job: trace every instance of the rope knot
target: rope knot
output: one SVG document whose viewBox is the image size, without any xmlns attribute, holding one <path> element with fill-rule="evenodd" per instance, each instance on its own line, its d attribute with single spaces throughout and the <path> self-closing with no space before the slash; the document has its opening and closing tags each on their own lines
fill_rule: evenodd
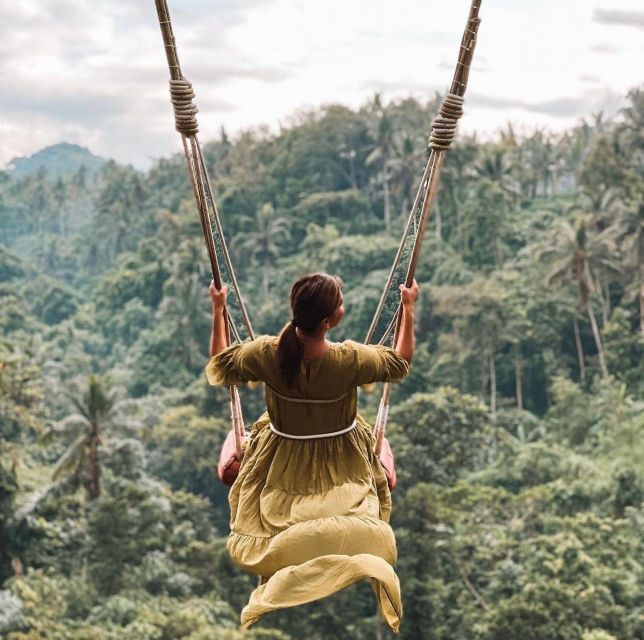
<svg viewBox="0 0 644 640">
<path fill-rule="evenodd" d="M 458 121 L 463 114 L 463 107 L 464 97 L 451 93 L 447 93 L 442 103 L 438 114 L 433 122 L 429 140 L 429 145 L 432 149 L 439 150 L 447 150 L 450 146 L 454 138 Z"/>
<path fill-rule="evenodd" d="M 196 115 L 199 111 L 197 107 L 193 102 L 195 95 L 192 85 L 187 79 L 182 78 L 177 80 L 170 79 L 170 94 L 175 116 L 175 127 L 177 131 L 186 136 L 195 135 L 198 131 L 198 125 Z"/>
</svg>

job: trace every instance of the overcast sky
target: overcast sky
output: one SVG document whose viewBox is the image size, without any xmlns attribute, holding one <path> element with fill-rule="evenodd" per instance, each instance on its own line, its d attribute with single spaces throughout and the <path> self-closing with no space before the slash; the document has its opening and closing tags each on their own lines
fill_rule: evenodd
<svg viewBox="0 0 644 640">
<path fill-rule="evenodd" d="M 232 135 L 244 128 L 265 124 L 275 130 L 298 110 L 336 101 L 356 108 L 379 90 L 387 100 L 412 95 L 423 99 L 448 88 L 470 0 L 182 0 L 168 0 L 183 71 L 196 88 L 202 142 L 216 135 L 223 124 Z M 180 151 L 179 136 L 174 130 L 168 95 L 168 72 L 153 0 L 1 0 L 0 5 L 0 141 L 0 165 L 62 140 L 86 146 L 94 153 L 146 169 L 154 159 Z M 479 37 L 460 129 L 490 135 L 510 121 L 520 127 L 542 126 L 558 131 L 597 111 L 615 113 L 628 89 L 644 82 L 644 10 L 640 0 L 483 0 Z"/>
</svg>

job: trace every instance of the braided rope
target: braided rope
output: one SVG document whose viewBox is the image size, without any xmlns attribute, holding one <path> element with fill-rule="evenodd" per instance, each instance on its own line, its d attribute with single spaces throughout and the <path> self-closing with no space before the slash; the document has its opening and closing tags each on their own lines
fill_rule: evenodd
<svg viewBox="0 0 644 640">
<path fill-rule="evenodd" d="M 196 114 L 199 110 L 193 102 L 195 97 L 195 93 L 190 82 L 184 78 L 176 80 L 170 79 L 170 94 L 175 116 L 175 127 L 178 132 L 186 136 L 195 135 L 199 131 Z"/>
<path fill-rule="evenodd" d="M 458 121 L 463 114 L 463 96 L 452 93 L 448 93 L 444 99 L 438 114 L 433 122 L 429 140 L 429 146 L 435 150 L 448 150 L 454 138 Z"/>
</svg>

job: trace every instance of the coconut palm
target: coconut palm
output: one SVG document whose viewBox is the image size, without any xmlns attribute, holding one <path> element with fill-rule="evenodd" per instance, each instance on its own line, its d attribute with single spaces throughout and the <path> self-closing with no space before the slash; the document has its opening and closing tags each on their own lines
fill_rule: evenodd
<svg viewBox="0 0 644 640">
<path fill-rule="evenodd" d="M 563 168 L 570 178 L 570 189 L 573 193 L 577 191 L 580 176 L 584 160 L 589 150 L 593 137 L 593 133 L 591 127 L 586 122 L 582 122 L 580 125 L 563 134 L 560 140 L 560 149 L 562 156 Z"/>
<path fill-rule="evenodd" d="M 613 222 L 621 219 L 621 215 L 625 205 L 624 201 L 615 190 L 606 189 L 600 199 L 596 202 L 585 194 L 580 195 L 578 202 L 567 208 L 566 211 L 576 217 L 590 221 L 587 226 L 600 233 L 611 226 L 612 230 L 606 236 L 611 238 L 611 250 L 617 252 L 617 247 L 614 241 L 618 225 Z M 596 291 L 601 305 L 603 323 L 607 324 L 610 314 L 610 305 L 611 297 L 610 286 L 616 280 L 615 276 L 621 275 L 622 269 L 617 260 L 609 259 L 608 262 L 604 261 L 599 262 L 594 266 Z"/>
<path fill-rule="evenodd" d="M 476 178 L 475 162 L 478 154 L 478 144 L 475 136 L 461 136 L 452 146 L 450 150 L 450 161 L 445 164 L 442 171 L 441 185 L 437 195 L 437 200 L 441 210 L 441 226 L 445 226 L 444 238 L 453 240 L 455 246 L 458 241 L 465 252 L 466 247 L 466 240 L 462 214 L 463 204 L 471 191 L 472 183 Z"/>
<path fill-rule="evenodd" d="M 560 158 L 557 147 L 553 142 L 552 137 L 542 130 L 538 128 L 529 139 L 524 143 L 527 147 L 531 166 L 536 180 L 533 186 L 533 192 L 530 197 L 535 197 L 538 183 L 542 183 L 543 195 L 546 198 L 549 194 L 551 184 L 553 184 L 553 196 L 554 194 L 554 184 L 555 172 L 559 165 Z"/>
<path fill-rule="evenodd" d="M 401 206 L 400 214 L 404 216 L 408 215 L 411 201 L 414 195 L 413 191 L 422 173 L 426 146 L 422 137 L 404 132 L 394 137 L 394 155 L 390 160 L 390 177 L 392 185 L 392 191 L 396 196 Z M 438 207 L 434 208 L 438 214 Z"/>
<path fill-rule="evenodd" d="M 191 238 L 181 242 L 170 260 L 170 274 L 163 286 L 163 298 L 160 305 L 161 316 L 173 327 L 173 340 L 176 351 L 188 370 L 194 369 L 196 362 L 201 358 L 200 347 L 197 336 L 201 335 L 206 324 L 203 309 L 203 287 L 209 276 L 208 262 L 204 255 L 203 243 L 197 238 Z"/>
<path fill-rule="evenodd" d="M 486 178 L 497 184 L 507 193 L 515 198 L 519 196 L 519 188 L 515 175 L 515 165 L 512 156 L 508 147 L 497 144 L 483 148 L 477 161 L 474 168 L 476 175 L 480 178 Z"/>
<path fill-rule="evenodd" d="M 231 248 L 237 251 L 247 251 L 250 255 L 252 261 L 258 261 L 262 268 L 262 288 L 264 299 L 267 300 L 269 295 L 269 278 L 272 265 L 280 253 L 279 242 L 292 238 L 289 230 L 290 222 L 286 217 L 276 217 L 272 204 L 267 203 L 258 208 L 254 217 L 243 216 L 241 221 L 250 226 L 250 230 L 238 233 L 231 239 Z"/>
<path fill-rule="evenodd" d="M 376 94 L 373 104 L 373 108 L 377 116 L 372 125 L 371 132 L 373 143 L 371 150 L 365 161 L 367 166 L 377 163 L 380 169 L 380 181 L 383 187 L 384 211 L 384 219 L 385 229 L 389 232 L 391 224 L 391 206 L 389 169 L 394 150 L 394 121 L 386 112 L 381 102 L 379 94 Z"/>
<path fill-rule="evenodd" d="M 504 178 L 511 193 L 516 192 L 517 197 L 515 203 L 517 211 L 533 197 L 538 180 L 538 176 L 533 161 L 530 145 L 531 139 L 520 139 L 512 126 L 509 122 L 504 129 L 500 131 L 500 141 L 497 146 L 506 157 L 501 159 L 502 164 L 506 164 L 505 171 L 509 171 L 514 179 L 514 184 L 508 175 Z M 477 174 L 482 175 L 487 174 L 490 178 L 498 181 L 499 170 L 494 170 L 492 166 L 485 167 L 485 160 L 478 165 Z M 490 164 L 491 158 L 488 158 L 487 163 Z"/>
<path fill-rule="evenodd" d="M 626 292 L 629 297 L 634 294 L 639 300 L 640 333 L 644 336 L 644 204 L 639 203 L 639 205 L 625 208 L 620 219 L 620 235 L 623 243 L 623 249 L 625 253 L 627 278 Z"/>
<path fill-rule="evenodd" d="M 581 309 L 588 315 L 597 349 L 602 375 L 608 375 L 600 332 L 590 300 L 591 293 L 597 290 L 599 273 L 603 271 L 619 272 L 619 267 L 614 258 L 616 247 L 614 237 L 616 228 L 610 227 L 598 233 L 589 235 L 585 218 L 581 216 L 575 228 L 568 222 L 562 223 L 551 245 L 540 252 L 540 259 L 550 262 L 551 266 L 548 278 L 548 283 L 573 280 L 577 284 Z"/>
<path fill-rule="evenodd" d="M 456 339 L 452 341 L 446 341 L 443 347 L 447 352 L 451 351 L 461 364 L 470 356 L 480 361 L 482 390 L 489 385 L 489 403 L 491 415 L 495 416 L 497 408 L 497 376 L 496 361 L 497 355 L 503 346 L 516 340 L 511 327 L 511 310 L 508 300 L 508 293 L 497 279 L 477 276 L 466 285 L 450 285 L 435 287 L 433 291 L 433 303 L 435 314 L 451 319 Z"/>
<path fill-rule="evenodd" d="M 635 167 L 641 177 L 644 167 L 644 88 L 639 87 L 631 90 L 628 95 L 629 102 L 620 112 L 622 119 L 618 126 L 617 131 L 620 141 L 630 160 L 631 166 Z"/>
<path fill-rule="evenodd" d="M 103 382 L 97 376 L 89 375 L 87 388 L 80 399 L 73 395 L 69 395 L 71 400 L 80 413 L 68 416 L 61 426 L 64 430 L 73 429 L 80 432 L 71 444 L 59 459 L 53 471 L 53 479 L 56 480 L 65 475 L 69 475 L 73 487 L 77 487 L 82 482 L 91 501 L 100 495 L 100 464 L 98 456 L 98 446 L 104 442 L 101 435 L 101 427 L 103 422 L 108 419 L 115 404 L 115 392 L 108 390 Z"/>
</svg>

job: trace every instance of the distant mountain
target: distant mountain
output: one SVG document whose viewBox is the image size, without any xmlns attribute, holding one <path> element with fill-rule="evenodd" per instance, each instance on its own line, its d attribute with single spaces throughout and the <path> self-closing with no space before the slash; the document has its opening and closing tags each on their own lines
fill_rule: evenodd
<svg viewBox="0 0 644 640">
<path fill-rule="evenodd" d="M 107 160 L 90 152 L 87 148 L 74 144 L 63 142 L 42 149 L 28 157 L 17 157 L 10 161 L 6 169 L 12 176 L 21 177 L 37 172 L 42 167 L 46 170 L 48 178 L 53 180 L 76 172 L 83 164 L 90 175 L 96 173 Z"/>
</svg>

